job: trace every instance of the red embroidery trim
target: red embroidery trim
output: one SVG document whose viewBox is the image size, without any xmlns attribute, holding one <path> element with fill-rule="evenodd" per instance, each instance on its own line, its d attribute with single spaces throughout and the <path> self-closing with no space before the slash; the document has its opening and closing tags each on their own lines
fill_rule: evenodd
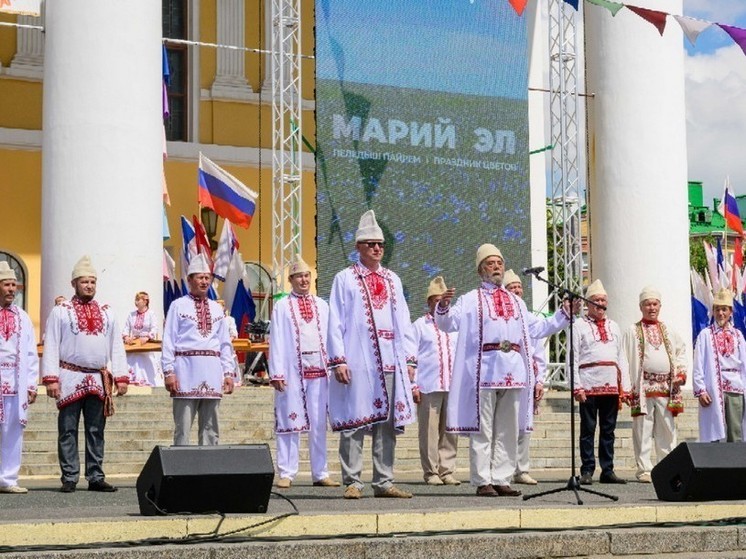
<svg viewBox="0 0 746 559">
<path fill-rule="evenodd" d="M 734 337 L 732 332 L 726 329 L 721 329 L 714 332 L 714 335 L 716 347 L 719 354 L 728 357 L 734 353 L 735 345 Z"/>
<path fill-rule="evenodd" d="M 195 311 L 197 319 L 197 327 L 199 332 L 203 337 L 207 337 L 211 331 L 212 327 L 212 320 L 209 305 L 209 301 L 206 299 L 198 299 L 192 296 L 195 306 Z"/>
<path fill-rule="evenodd" d="M 14 312 L 7 308 L 0 309 L 0 334 L 7 342 L 12 335 L 18 331 L 18 321 Z"/>
<path fill-rule="evenodd" d="M 380 310 L 384 307 L 388 300 L 388 293 L 385 282 L 382 276 L 374 272 L 365 276 L 364 280 L 370 294 L 372 305 L 376 310 Z"/>
<path fill-rule="evenodd" d="M 295 295 L 296 299 L 297 297 L 299 312 L 301 317 L 306 323 L 310 323 L 314 317 L 314 312 L 313 305 L 308 295 Z"/>
<path fill-rule="evenodd" d="M 610 341 L 606 327 L 606 319 L 601 319 L 594 321 L 598 329 L 599 333 L 600 340 L 602 343 L 606 343 Z"/>
<path fill-rule="evenodd" d="M 644 336 L 650 345 L 657 349 L 660 348 L 663 343 L 663 338 L 660 329 L 659 323 L 655 322 L 650 323 L 643 321 L 642 325 L 644 332 Z"/>
<path fill-rule="evenodd" d="M 80 331 L 88 335 L 97 335 L 104 333 L 104 321 L 102 312 L 100 307 L 96 301 L 92 300 L 86 303 L 77 297 L 73 297 L 71 303 L 76 316 L 76 320 Z"/>
<path fill-rule="evenodd" d="M 133 325 L 133 329 L 136 330 L 142 330 L 144 325 L 144 320 L 146 312 L 142 312 L 138 311 L 136 313 L 136 317 Z"/>
</svg>

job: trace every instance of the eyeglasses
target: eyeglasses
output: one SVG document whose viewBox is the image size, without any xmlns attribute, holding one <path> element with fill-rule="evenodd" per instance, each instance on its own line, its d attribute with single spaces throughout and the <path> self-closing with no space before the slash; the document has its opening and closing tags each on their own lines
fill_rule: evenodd
<svg viewBox="0 0 746 559">
<path fill-rule="evenodd" d="M 373 249 L 371 248 L 379 247 L 383 249 L 385 247 L 385 243 L 382 241 L 367 241 L 363 242 L 367 247 Z"/>
</svg>

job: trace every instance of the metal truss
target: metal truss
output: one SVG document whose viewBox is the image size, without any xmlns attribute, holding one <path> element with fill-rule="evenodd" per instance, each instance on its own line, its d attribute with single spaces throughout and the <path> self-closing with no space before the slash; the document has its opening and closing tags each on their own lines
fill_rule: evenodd
<svg viewBox="0 0 746 559">
<path fill-rule="evenodd" d="M 272 244 L 272 281 L 277 288 L 282 288 L 286 269 L 295 254 L 301 252 L 302 135 L 301 54 L 301 0 L 271 0 L 272 41 L 272 131 L 273 141 L 272 150 L 273 190 L 272 223 L 273 227 Z"/>
<path fill-rule="evenodd" d="M 549 49 L 550 131 L 553 148 L 551 152 L 551 197 L 548 208 L 552 226 L 549 241 L 554 246 L 552 282 L 574 291 L 581 289 L 583 267 L 581 233 L 581 211 L 583 204 L 583 194 L 580 183 L 579 160 L 579 110 L 577 40 L 576 24 L 579 14 L 564 0 L 549 0 Z M 564 364 L 568 341 L 565 332 L 552 337 L 550 344 L 551 357 L 546 380 L 550 385 L 567 385 L 568 379 Z M 555 294 L 555 309 L 561 304 L 560 295 Z"/>
</svg>

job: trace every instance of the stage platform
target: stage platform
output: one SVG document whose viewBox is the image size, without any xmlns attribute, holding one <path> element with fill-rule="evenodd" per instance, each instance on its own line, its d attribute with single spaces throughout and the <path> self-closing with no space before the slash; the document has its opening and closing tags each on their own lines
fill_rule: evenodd
<svg viewBox="0 0 746 559">
<path fill-rule="evenodd" d="M 464 541 L 460 559 L 468 558 L 476 541 L 522 537 L 521 542 L 534 541 L 525 552 L 495 555 L 519 557 L 570 556 L 611 553 L 611 535 L 634 534 L 638 553 L 656 553 L 647 550 L 654 540 L 661 554 L 660 534 L 672 530 L 665 539 L 668 552 L 734 551 L 746 548 L 746 529 L 726 520 L 746 516 L 746 504 L 742 501 L 695 503 L 668 503 L 657 500 L 652 485 L 631 481 L 626 485 L 603 485 L 596 482 L 590 488 L 619 496 L 618 502 L 581 492 L 583 505 L 576 504 L 574 493 L 567 491 L 526 501 L 519 497 L 479 498 L 467 483 L 457 487 L 427 485 L 410 474 L 400 478 L 397 485 L 416 494 L 413 499 L 375 499 L 368 485 L 361 501 L 342 500 L 342 488 L 316 488 L 303 476 L 288 490 L 274 490 L 294 503 L 272 495 L 267 515 L 181 515 L 165 517 L 140 517 L 135 488 L 135 477 L 108 478 L 121 489 L 111 494 L 87 492 L 85 480 L 74 494 L 61 494 L 57 479 L 26 479 L 21 482 L 31 490 L 27 495 L 0 494 L 0 551 L 30 557 L 56 549 L 73 549 L 81 557 L 88 557 L 86 546 L 127 548 L 127 557 L 150 557 L 149 552 L 159 548 L 159 557 L 186 557 L 184 543 L 191 541 L 198 545 L 250 545 L 259 548 L 272 542 L 316 547 L 309 557 L 371 557 L 369 551 L 349 554 L 330 551 L 333 541 L 381 544 L 385 541 L 414 544 L 420 539 L 444 538 L 444 549 L 459 549 L 453 541 Z M 566 485 L 569 472 L 550 470 L 534 472 L 541 483 L 537 486 L 517 486 L 528 494 Z M 627 479 L 633 479 L 632 472 L 620 472 Z M 712 522 L 723 527 L 698 527 Z M 166 553 L 175 544 L 175 555 Z M 256 556 L 275 556 L 266 551 Z M 227 535 L 226 541 L 212 536 Z M 452 556 L 435 553 L 428 557 Z"/>
</svg>

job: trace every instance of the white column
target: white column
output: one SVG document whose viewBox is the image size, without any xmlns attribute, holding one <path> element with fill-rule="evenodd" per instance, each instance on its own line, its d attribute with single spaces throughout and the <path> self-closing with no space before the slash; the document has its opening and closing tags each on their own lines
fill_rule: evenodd
<svg viewBox="0 0 746 559">
<path fill-rule="evenodd" d="M 7 74 L 15 77 L 19 77 L 37 79 L 42 79 L 43 74 L 44 48 L 44 35 L 40 29 L 17 28 L 17 42 L 16 53 L 12 60 L 9 68 Z M 17 23 L 27 25 L 44 25 L 43 17 L 38 17 L 19 15 Z"/>
<path fill-rule="evenodd" d="M 548 253 L 547 246 L 546 199 L 548 152 L 529 156 L 530 182 L 531 247 L 531 266 L 542 266 L 547 268 Z M 526 10 L 526 20 L 528 24 L 529 58 L 529 87 L 544 88 L 548 86 L 545 77 L 548 62 L 547 55 L 548 50 L 547 41 L 548 28 L 543 9 L 544 3 L 528 3 Z M 529 150 L 537 149 L 547 145 L 545 115 L 548 109 L 546 92 L 528 91 L 529 128 Z M 547 298 L 548 292 L 546 284 L 534 278 L 526 278 L 525 282 L 530 283 L 534 311 L 538 309 Z"/>
<path fill-rule="evenodd" d="M 121 321 L 133 307 L 135 291 L 144 290 L 151 295 L 151 307 L 158 312 L 162 307 L 162 180 L 161 43 L 161 4 L 152 0 L 131 0 L 127 2 L 102 2 L 98 0 L 69 0 L 46 3 L 46 53 L 43 91 L 42 208 L 42 321 L 49 312 L 55 294 L 71 295 L 70 277 L 73 264 L 84 254 L 90 255 L 98 273 L 98 300 L 111 304 Z"/>
<path fill-rule="evenodd" d="M 592 246 L 592 267 L 594 278 L 601 278 L 609 294 L 609 314 L 624 328 L 640 319 L 638 296 L 644 285 L 656 285 L 663 294 L 661 319 L 671 326 L 691 345 L 687 196 L 687 160 L 684 92 L 684 53 L 681 29 L 671 18 L 662 38 L 652 25 L 628 10 L 622 10 L 613 18 L 607 9 L 585 4 L 588 91 L 596 95 L 588 102 L 589 116 L 590 211 Z M 641 0 L 637 5 L 676 14 L 682 14 L 682 0 Z"/>
<path fill-rule="evenodd" d="M 217 53 L 217 74 L 211 88 L 211 97 L 216 98 L 249 99 L 253 91 L 245 76 L 245 69 L 246 51 L 218 48 Z M 245 47 L 245 5 L 244 0 L 217 0 L 217 42 L 221 44 Z"/>
</svg>

